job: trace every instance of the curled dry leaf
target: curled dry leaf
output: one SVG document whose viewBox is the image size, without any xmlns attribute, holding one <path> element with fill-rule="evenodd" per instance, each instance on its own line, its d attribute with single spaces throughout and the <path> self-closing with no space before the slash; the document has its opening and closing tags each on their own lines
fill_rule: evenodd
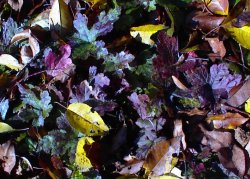
<svg viewBox="0 0 250 179">
<path fill-rule="evenodd" d="M 23 65 L 18 62 L 18 60 L 11 55 L 7 54 L 3 54 L 1 55 L 0 56 L 0 65 L 3 65 L 9 67 L 9 68 L 14 70 L 17 71 L 21 70 L 23 67 Z"/>
<path fill-rule="evenodd" d="M 211 120 L 213 124 L 216 129 L 222 128 L 227 129 L 234 129 L 243 124 L 249 119 L 244 117 L 238 113 L 233 113 L 227 112 L 226 114 L 212 115 L 208 115 L 208 116 L 207 120 Z"/>
<path fill-rule="evenodd" d="M 44 29 L 49 29 L 50 25 L 49 27 L 49 16 L 50 10 L 48 9 L 44 11 L 43 11 L 38 15 L 30 22 L 30 26 L 32 27 L 36 25 L 38 25 L 42 27 Z"/>
<path fill-rule="evenodd" d="M 163 140 L 154 144 L 154 145 L 150 150 L 147 156 L 143 165 L 143 168 L 145 168 L 146 172 L 147 173 L 152 176 L 159 176 L 170 172 L 176 164 L 178 159 L 174 157 L 173 158 L 173 154 L 177 154 L 178 155 L 180 151 L 180 137 L 175 137 L 177 138 L 173 138 L 170 140 Z"/>
<path fill-rule="evenodd" d="M 183 127 L 182 120 L 177 120 L 175 121 L 174 122 L 174 127 L 173 136 L 176 137 L 181 137 L 181 141 L 183 149 L 185 150 L 187 146 L 185 139 L 185 135 L 183 131 Z"/>
<path fill-rule="evenodd" d="M 185 91 L 189 89 L 178 79 L 178 78 L 173 75 L 172 74 L 172 79 L 176 86 L 180 89 Z"/>
<path fill-rule="evenodd" d="M 31 58 L 38 54 L 40 51 L 40 46 L 37 40 L 33 37 L 30 29 L 25 29 L 25 30 L 13 36 L 11 40 L 11 43 L 14 43 L 23 40 L 28 39 L 29 44 L 30 45 L 25 47 L 23 46 L 20 52 L 21 53 L 22 61 L 22 62 L 25 66 L 31 59 Z M 31 50 L 32 54 L 31 55 L 30 50 L 31 48 Z"/>
</svg>

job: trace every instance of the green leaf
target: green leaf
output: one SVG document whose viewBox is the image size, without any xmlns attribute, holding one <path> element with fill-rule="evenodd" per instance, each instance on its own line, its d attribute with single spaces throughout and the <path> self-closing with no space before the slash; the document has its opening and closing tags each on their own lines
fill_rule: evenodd
<svg viewBox="0 0 250 179">
<path fill-rule="evenodd" d="M 43 126 L 44 124 L 44 119 L 49 116 L 49 114 L 52 109 L 52 105 L 50 104 L 51 100 L 51 98 L 49 95 L 48 91 L 44 91 L 40 92 L 40 98 L 38 98 L 34 92 L 29 89 L 25 89 L 22 85 L 18 84 L 18 87 L 21 94 L 21 98 L 23 103 L 23 107 L 27 105 L 28 105 L 32 106 L 33 110 L 33 112 L 39 117 L 35 119 L 33 119 L 33 125 L 36 126 Z"/>
</svg>

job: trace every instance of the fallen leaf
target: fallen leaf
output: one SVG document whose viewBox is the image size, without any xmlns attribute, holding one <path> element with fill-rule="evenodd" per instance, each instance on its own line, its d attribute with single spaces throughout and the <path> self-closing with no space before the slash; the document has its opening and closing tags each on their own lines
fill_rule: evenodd
<svg viewBox="0 0 250 179">
<path fill-rule="evenodd" d="M 121 171 L 118 172 L 119 174 L 124 175 L 130 175 L 138 173 L 141 169 L 143 165 L 144 161 L 142 161 L 134 159 L 134 160 L 128 162 L 125 167 L 122 168 Z"/>
<path fill-rule="evenodd" d="M 16 158 L 14 145 L 12 143 L 10 139 L 8 142 L 7 140 L 7 142 L 0 145 L 0 155 L 1 165 L 4 171 L 10 174 L 16 163 Z"/>
<path fill-rule="evenodd" d="M 90 145 L 95 141 L 92 138 L 88 137 L 82 137 L 78 142 L 76 150 L 75 158 L 75 162 L 77 166 L 86 171 L 91 168 L 92 168 L 92 166 L 91 162 L 86 155 L 87 155 L 85 149 L 84 151 L 84 146 L 86 145 Z"/>
<path fill-rule="evenodd" d="M 249 119 L 244 117 L 238 113 L 233 113 L 227 112 L 226 114 L 212 115 L 208 115 L 208 116 L 207 120 L 211 120 L 215 128 L 218 129 L 222 128 L 227 129 L 234 129 L 243 124 Z"/>
<path fill-rule="evenodd" d="M 90 2 L 92 6 L 93 7 L 97 5 L 103 5 L 107 3 L 107 0 L 87 0 L 87 2 Z"/>
<path fill-rule="evenodd" d="M 40 46 L 38 42 L 32 35 L 32 33 L 30 29 L 25 29 L 25 30 L 21 32 L 16 34 L 12 37 L 11 42 L 12 44 L 18 42 L 22 40 L 28 39 L 28 43 L 30 48 L 32 52 L 32 56 L 30 53 L 27 48 L 23 46 L 23 49 L 21 49 L 21 57 L 24 57 L 22 58 L 22 62 L 25 66 L 31 59 L 31 58 L 38 54 L 40 51 Z M 28 54 L 30 55 L 27 55 Z"/>
<path fill-rule="evenodd" d="M 234 136 L 237 142 L 243 147 L 244 147 L 249 143 L 250 139 L 250 133 L 247 131 L 245 131 L 239 127 L 235 129 L 235 133 Z"/>
<path fill-rule="evenodd" d="M 71 31 L 73 26 L 73 20 L 71 15 L 70 12 L 68 5 L 62 0 L 54 0 L 49 16 L 49 19 L 50 29 L 58 31 L 61 35 L 62 35 Z"/>
<path fill-rule="evenodd" d="M 23 69 L 23 65 L 18 62 L 18 60 L 11 55 L 7 54 L 4 54 L 0 55 L 0 65 L 3 65 L 9 67 L 11 69 L 16 70 L 14 71 L 18 71 L 22 69 Z"/>
<path fill-rule="evenodd" d="M 8 0 L 8 3 L 11 7 L 13 9 L 16 11 L 20 11 L 23 5 L 23 0 Z"/>
<path fill-rule="evenodd" d="M 161 24 L 157 25 L 156 25 L 148 24 L 150 25 L 145 25 L 136 27 L 132 27 L 130 30 L 130 32 L 131 36 L 135 38 L 139 35 L 141 37 L 141 41 L 146 44 L 151 45 L 155 44 L 154 43 L 150 38 L 152 35 L 161 30 L 163 30 L 167 28 L 167 27 Z"/>
<path fill-rule="evenodd" d="M 236 145 L 234 145 L 232 149 L 233 156 L 232 157 L 232 161 L 234 164 L 234 165 L 238 171 L 238 175 L 241 177 L 243 177 L 247 170 L 247 162 L 249 157 L 246 156 L 244 151 L 239 147 Z"/>
<path fill-rule="evenodd" d="M 222 59 L 225 55 L 226 53 L 225 45 L 224 47 L 223 41 L 221 41 L 217 38 L 205 38 L 206 42 L 207 40 L 214 53 L 219 54 L 219 55 Z"/>
<path fill-rule="evenodd" d="M 0 123 L 0 133 L 7 132 L 14 130 L 11 126 L 5 123 L 1 122 Z"/>
<path fill-rule="evenodd" d="M 159 176 L 168 173 L 170 173 L 172 169 L 173 169 L 177 162 L 175 157 L 173 157 L 173 154 L 177 154 L 178 155 L 180 151 L 180 139 L 179 137 L 168 140 L 163 140 L 154 144 L 153 146 L 146 157 L 143 167 L 150 176 Z"/>
<path fill-rule="evenodd" d="M 229 4 L 228 0 L 204 0 L 204 1 L 209 9 L 209 10 L 218 15 L 228 15 L 229 8 Z"/>
<path fill-rule="evenodd" d="M 172 75 L 172 79 L 175 85 L 180 89 L 185 91 L 189 89 L 176 77 Z"/>
<path fill-rule="evenodd" d="M 250 113 L 250 99 L 249 97 L 245 104 L 245 111 L 249 113 Z"/>
<path fill-rule="evenodd" d="M 250 78 L 248 78 L 240 89 L 230 97 L 227 101 L 228 104 L 232 106 L 237 107 L 241 105 L 250 98 Z"/>
<path fill-rule="evenodd" d="M 87 135 L 88 136 L 101 136 L 105 133 L 109 131 L 109 129 L 100 116 L 97 112 L 92 112 L 91 107 L 86 104 L 82 103 L 74 103 L 69 105 L 66 112 L 67 118 L 71 126 L 75 129 Z"/>
<path fill-rule="evenodd" d="M 235 27 L 230 23 L 228 23 L 222 26 L 225 28 L 225 29 L 235 41 L 236 41 L 242 46 L 245 48 L 250 49 L 250 43 L 248 39 L 250 38 L 250 26 L 244 26 L 239 28 Z"/>
<path fill-rule="evenodd" d="M 49 29 L 50 25 L 49 24 L 49 16 L 50 10 L 48 9 L 44 11 L 43 11 L 39 14 L 33 19 L 32 20 L 30 23 L 31 28 L 32 27 L 38 25 L 45 29 Z"/>
</svg>

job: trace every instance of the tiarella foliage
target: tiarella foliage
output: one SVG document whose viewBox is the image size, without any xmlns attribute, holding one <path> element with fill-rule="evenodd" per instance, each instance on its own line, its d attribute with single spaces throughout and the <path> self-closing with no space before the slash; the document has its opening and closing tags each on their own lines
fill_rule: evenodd
<svg viewBox="0 0 250 179">
<path fill-rule="evenodd" d="M 22 103 L 20 107 L 24 109 L 31 105 L 33 113 L 37 116 L 33 119 L 32 124 L 35 126 L 43 126 L 44 124 L 44 119 L 48 117 L 50 112 L 51 112 L 53 106 L 49 103 L 51 103 L 51 98 L 49 95 L 48 91 L 40 91 L 40 95 L 38 99 L 37 95 L 30 89 L 28 89 L 24 88 L 20 83 L 18 86 L 19 91 L 21 94 Z"/>
</svg>

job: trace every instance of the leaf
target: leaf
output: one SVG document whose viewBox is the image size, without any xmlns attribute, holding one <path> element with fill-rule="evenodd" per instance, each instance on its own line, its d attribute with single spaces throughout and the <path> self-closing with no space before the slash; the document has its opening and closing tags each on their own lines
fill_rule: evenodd
<svg viewBox="0 0 250 179">
<path fill-rule="evenodd" d="M 245 106 L 245 111 L 249 113 L 250 113 L 250 98 L 246 101 Z"/>
<path fill-rule="evenodd" d="M 44 124 L 44 119 L 49 116 L 50 111 L 51 111 L 53 106 L 50 104 L 51 100 L 51 98 L 49 95 L 48 91 L 41 91 L 40 94 L 40 98 L 37 97 L 35 93 L 31 90 L 30 89 L 26 89 L 20 84 L 18 84 L 18 88 L 21 94 L 21 98 L 23 103 L 23 107 L 27 106 L 25 105 L 29 105 L 34 109 L 32 109 L 34 114 L 35 113 L 37 116 L 37 118 L 33 118 L 33 125 L 36 126 L 43 126 Z M 27 116 L 26 119 L 28 119 Z"/>
<path fill-rule="evenodd" d="M 0 65 L 4 65 L 8 67 L 13 70 L 18 71 L 22 69 L 23 69 L 23 65 L 18 62 L 18 60 L 11 55 L 7 54 L 4 54 L 0 55 Z"/>
<path fill-rule="evenodd" d="M 149 25 L 145 25 L 136 27 L 132 27 L 130 30 L 130 35 L 135 38 L 139 35 L 140 35 L 142 43 L 148 44 L 149 45 L 153 45 L 154 43 L 150 38 L 152 35 L 161 30 L 163 30 L 167 28 L 167 27 L 161 24 L 157 25 L 147 24 Z"/>
<path fill-rule="evenodd" d="M 228 0 L 204 0 L 204 2 L 208 5 L 206 6 L 210 9 L 209 10 L 218 15 L 228 15 L 229 8 L 229 4 Z"/>
<path fill-rule="evenodd" d="M 226 114 L 212 115 L 208 115 L 207 121 L 208 120 L 212 120 L 212 122 L 215 128 L 218 129 L 222 128 L 227 129 L 234 129 L 239 126 L 243 124 L 249 119 L 242 116 L 238 113 L 233 113 L 227 112 Z"/>
<path fill-rule="evenodd" d="M 5 23 L 5 20 L 2 25 L 2 31 L 3 45 L 5 45 L 5 46 L 9 45 L 10 42 L 12 37 L 21 30 L 18 27 L 18 25 L 10 16 Z"/>
<path fill-rule="evenodd" d="M 107 0 L 87 0 L 87 2 L 90 2 L 92 6 L 93 7 L 97 5 L 103 5 L 107 3 Z"/>
<path fill-rule="evenodd" d="M 241 88 L 237 90 L 238 91 L 234 93 L 227 101 L 228 104 L 232 106 L 237 107 L 243 104 L 250 96 L 250 90 L 249 92 L 250 86 L 250 78 L 249 78 L 244 82 L 243 86 L 239 87 Z"/>
<path fill-rule="evenodd" d="M 0 155 L 1 165 L 4 171 L 10 174 L 16 163 L 16 158 L 14 145 L 12 144 L 11 140 L 10 140 L 5 143 L 0 145 Z"/>
<path fill-rule="evenodd" d="M 150 151 L 147 156 L 143 165 L 146 171 L 146 173 L 148 173 L 152 176 L 159 176 L 170 172 L 176 164 L 177 162 L 175 157 L 173 157 L 173 154 L 175 154 L 179 155 L 180 149 L 180 139 L 179 137 L 168 140 L 163 140 L 159 142 L 156 143 L 150 150 Z"/>
<path fill-rule="evenodd" d="M 47 71 L 46 69 L 47 74 L 53 77 L 56 77 L 63 82 L 64 81 L 69 77 L 71 73 L 73 73 L 75 66 L 72 62 L 71 58 L 69 58 L 71 54 L 71 48 L 67 43 L 66 45 L 62 45 L 59 49 L 62 55 L 58 56 L 53 52 L 51 50 L 45 58 L 45 64 Z"/>
<path fill-rule="evenodd" d="M 12 8 L 13 9 L 16 11 L 20 11 L 23 5 L 23 0 L 8 0 L 8 3 Z"/>
<path fill-rule="evenodd" d="M 55 30 L 56 30 L 62 35 L 68 33 L 72 30 L 73 24 L 73 20 L 71 15 L 70 12 L 68 5 L 62 0 L 54 0 L 49 16 L 49 19 L 50 29 Z"/>
<path fill-rule="evenodd" d="M 222 58 L 225 56 L 226 52 L 225 45 L 224 47 L 223 41 L 221 41 L 217 38 L 205 38 L 206 42 L 207 40 L 209 44 L 215 54 L 220 54 L 218 55 Z"/>
<path fill-rule="evenodd" d="M 74 103 L 69 105 L 66 112 L 67 118 L 71 126 L 75 129 L 87 135 L 88 136 L 101 136 L 105 133 L 109 131 L 109 129 L 107 125 L 105 124 L 103 120 L 97 112 L 92 112 L 91 107 L 86 104 L 82 103 Z"/>
<path fill-rule="evenodd" d="M 9 108 L 9 100 L 7 99 L 4 100 L 4 98 L 0 103 L 0 112 L 2 120 L 5 120 L 6 114 Z"/>
<path fill-rule="evenodd" d="M 87 155 L 85 149 L 84 151 L 84 146 L 86 145 L 90 145 L 95 141 L 92 138 L 88 137 L 82 137 L 78 142 L 76 150 L 75 162 L 77 166 L 85 170 L 86 171 L 91 168 L 92 168 L 92 166 L 91 162 L 86 155 Z"/>
<path fill-rule="evenodd" d="M 177 75 L 174 66 L 173 67 L 174 64 L 177 60 L 177 56 L 178 48 L 177 41 L 175 37 L 171 37 L 166 34 L 166 32 L 162 31 L 158 33 L 157 40 L 157 49 L 158 55 L 153 59 L 154 75 L 157 80 L 159 79 L 164 81 L 173 75 Z"/>
<path fill-rule="evenodd" d="M 226 24 L 222 26 L 226 29 L 226 30 L 231 36 L 234 40 L 238 42 L 239 44 L 245 48 L 250 49 L 250 43 L 248 39 L 250 38 L 250 26 L 245 26 L 238 28 L 233 26 L 229 23 Z"/>
<path fill-rule="evenodd" d="M 11 126 L 5 123 L 1 122 L 0 123 L 0 133 L 12 131 L 14 130 Z"/>
<path fill-rule="evenodd" d="M 129 175 L 138 173 L 141 169 L 143 165 L 143 162 L 145 161 L 142 161 L 134 159 L 133 161 L 129 161 L 126 165 L 126 166 L 121 169 L 121 171 L 119 171 L 119 174 L 124 175 Z"/>
</svg>

